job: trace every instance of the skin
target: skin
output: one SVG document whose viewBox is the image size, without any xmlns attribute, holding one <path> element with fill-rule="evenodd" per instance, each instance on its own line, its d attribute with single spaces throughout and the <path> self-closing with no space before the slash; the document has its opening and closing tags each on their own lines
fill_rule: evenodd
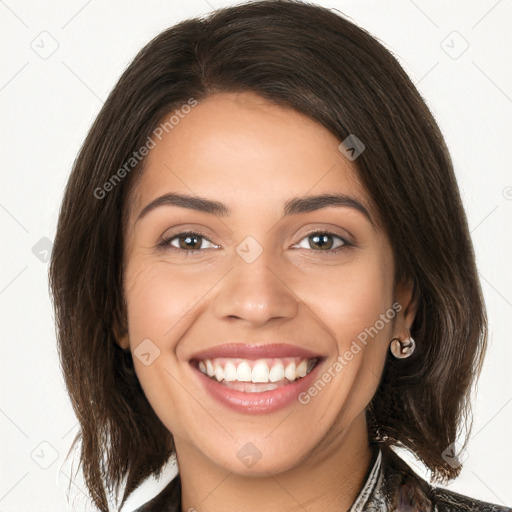
<svg viewBox="0 0 512 512">
<path fill-rule="evenodd" d="M 279 107 L 251 93 L 219 93 L 200 102 L 148 153 L 143 176 L 130 200 L 125 238 L 126 264 L 124 288 L 128 311 L 128 334 L 118 340 L 120 346 L 133 350 L 147 338 L 161 353 L 148 367 L 134 356 L 135 369 L 146 396 L 162 422 L 174 436 L 182 485 L 182 511 L 195 507 L 199 512 L 280 510 L 285 511 L 348 510 L 364 483 L 371 459 L 364 411 L 376 391 L 392 337 L 406 337 L 415 313 L 409 282 L 394 286 L 394 258 L 386 233 L 381 229 L 373 204 L 357 177 L 356 166 L 338 151 L 339 140 L 322 126 L 294 110 Z M 373 325 L 396 301 L 403 309 L 374 336 L 333 379 L 305 405 L 297 402 L 269 414 L 254 415 L 230 410 L 206 395 L 188 359 L 198 351 L 227 342 L 259 343 L 282 342 L 306 347 L 326 357 L 318 376 L 328 371 L 363 330 Z M 289 198 L 324 193 L 343 193 L 358 199 L 371 213 L 373 225 L 362 212 L 348 206 L 334 207 L 283 217 L 283 205 Z M 233 212 L 225 217 L 176 206 L 158 206 L 136 221 L 142 209 L 157 197 L 170 192 L 197 195 L 225 203 Z M 353 244 L 332 255 L 317 245 L 308 234 L 323 229 L 337 234 L 328 240 L 337 249 L 344 237 Z M 261 246 L 263 253 L 249 264 L 235 250 L 247 236 L 252 236 Z M 160 241 L 188 230 L 204 232 L 206 237 L 186 244 L 173 237 L 172 247 L 157 248 Z M 263 454 L 251 468 L 243 464 L 236 453 L 249 441 Z M 174 249 L 187 246 L 196 253 L 179 253 Z"/>
</svg>

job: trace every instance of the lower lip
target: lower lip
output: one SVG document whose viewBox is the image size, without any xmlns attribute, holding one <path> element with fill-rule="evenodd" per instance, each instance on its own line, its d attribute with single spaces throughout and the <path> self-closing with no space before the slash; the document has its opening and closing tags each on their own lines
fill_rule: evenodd
<svg viewBox="0 0 512 512">
<path fill-rule="evenodd" d="M 298 395 L 308 389 L 317 373 L 322 362 L 321 359 L 309 374 L 285 386 L 269 391 L 249 393 L 240 391 L 227 387 L 215 380 L 207 376 L 194 366 L 193 367 L 206 391 L 217 401 L 231 409 L 239 412 L 253 414 L 261 414 L 270 413 L 286 407 L 295 401 L 298 401 Z"/>
</svg>

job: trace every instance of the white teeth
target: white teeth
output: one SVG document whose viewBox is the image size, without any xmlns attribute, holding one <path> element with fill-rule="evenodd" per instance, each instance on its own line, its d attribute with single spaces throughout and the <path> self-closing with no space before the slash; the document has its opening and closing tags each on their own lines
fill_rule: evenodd
<svg viewBox="0 0 512 512">
<path fill-rule="evenodd" d="M 229 362 L 225 364 L 224 373 L 224 379 L 229 382 L 231 381 L 235 381 L 237 378 L 237 369 L 236 367 L 233 363 Z"/>
<path fill-rule="evenodd" d="M 275 387 L 273 383 L 281 383 L 277 385 L 286 385 L 286 382 L 292 382 L 307 375 L 315 366 L 317 359 L 303 359 L 296 357 L 288 357 L 286 358 L 272 358 L 257 360 L 245 360 L 238 358 L 217 358 L 212 360 L 208 359 L 198 362 L 198 367 L 201 372 L 220 382 L 224 381 L 227 383 L 234 382 L 258 384 L 257 389 L 263 389 L 263 384 L 267 384 L 271 387 Z"/>
<path fill-rule="evenodd" d="M 269 378 L 270 382 L 276 382 L 281 380 L 284 379 L 285 375 L 284 368 L 283 364 L 279 362 L 272 367 L 269 372 Z"/>
<path fill-rule="evenodd" d="M 252 370 L 252 383 L 267 383 L 269 379 L 269 369 L 267 363 L 263 361 L 259 362 L 258 361 Z"/>
<path fill-rule="evenodd" d="M 215 372 L 215 378 L 220 382 L 223 380 L 224 376 L 224 371 L 223 367 L 219 364 L 216 363 L 214 366 Z"/>
<path fill-rule="evenodd" d="M 307 373 L 307 368 L 308 364 L 307 360 L 304 360 L 300 362 L 296 369 L 296 373 L 297 377 L 304 377 Z"/>
<path fill-rule="evenodd" d="M 242 362 L 238 365 L 237 370 L 237 380 L 241 382 L 250 382 L 252 379 L 252 372 L 250 367 L 248 363 L 244 362 Z"/>
<path fill-rule="evenodd" d="M 295 373 L 296 367 L 296 366 L 294 362 L 291 362 L 290 364 L 286 366 L 285 371 L 285 377 L 290 381 L 291 381 L 295 380 L 296 376 L 296 371 Z"/>
</svg>

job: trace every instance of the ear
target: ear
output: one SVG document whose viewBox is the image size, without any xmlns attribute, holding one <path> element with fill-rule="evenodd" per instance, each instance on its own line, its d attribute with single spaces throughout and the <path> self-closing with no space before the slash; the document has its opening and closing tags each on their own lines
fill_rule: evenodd
<svg viewBox="0 0 512 512">
<path fill-rule="evenodd" d="M 113 332 L 116 344 L 120 346 L 121 348 L 125 350 L 130 348 L 129 338 L 128 334 L 127 329 L 121 329 L 117 321 L 114 321 Z"/>
<path fill-rule="evenodd" d="M 414 321 L 417 311 L 419 303 L 419 290 L 414 279 L 412 278 L 408 278 L 397 285 L 395 295 L 396 300 L 402 307 L 398 317 L 398 321 L 396 326 L 398 333 L 408 333 Z"/>
<path fill-rule="evenodd" d="M 126 335 L 122 337 L 116 337 L 116 342 L 122 349 L 127 350 L 128 350 L 130 346 L 128 336 Z"/>
</svg>

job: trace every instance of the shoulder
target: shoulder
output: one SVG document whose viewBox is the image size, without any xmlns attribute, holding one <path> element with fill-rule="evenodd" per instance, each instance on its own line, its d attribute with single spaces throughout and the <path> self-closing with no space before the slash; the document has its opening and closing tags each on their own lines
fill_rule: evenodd
<svg viewBox="0 0 512 512">
<path fill-rule="evenodd" d="M 437 506 L 438 512 L 506 512 L 512 512 L 512 508 L 486 502 L 439 487 L 434 487 L 433 490 L 434 501 Z"/>
<path fill-rule="evenodd" d="M 421 477 L 401 458 L 390 447 L 383 445 L 382 449 L 383 459 L 383 493 L 388 497 L 388 503 L 396 507 L 392 510 L 418 510 L 432 512 L 512 512 L 512 508 L 482 501 L 441 487 L 433 486 Z"/>
</svg>

